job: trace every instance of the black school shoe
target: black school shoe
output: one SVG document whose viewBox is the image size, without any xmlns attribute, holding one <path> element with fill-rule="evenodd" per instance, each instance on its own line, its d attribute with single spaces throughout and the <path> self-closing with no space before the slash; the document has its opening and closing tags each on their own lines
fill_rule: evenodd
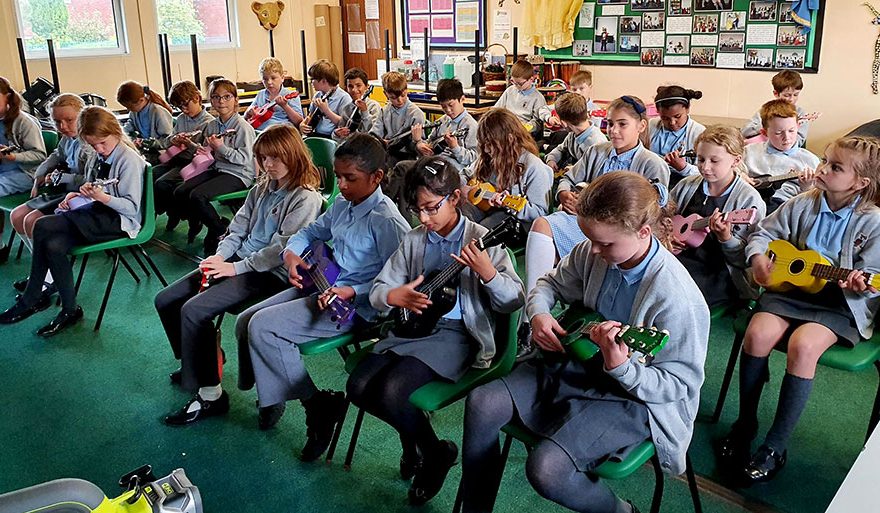
<svg viewBox="0 0 880 513">
<path fill-rule="evenodd" d="M 402 480 L 411 480 L 422 467 L 424 463 L 424 459 L 417 449 L 415 454 L 405 454 L 401 456 L 399 464 L 399 471 Z"/>
<path fill-rule="evenodd" d="M 282 402 L 277 404 L 265 407 L 260 407 L 258 415 L 258 426 L 260 430 L 265 431 L 274 428 L 282 417 L 286 409 L 286 402 Z"/>
<path fill-rule="evenodd" d="M 410 505 L 419 506 L 425 504 L 441 490 L 448 472 L 455 464 L 458 454 L 458 449 L 454 442 L 447 440 L 442 440 L 436 449 L 424 455 L 424 463 L 416 473 L 411 486 L 408 491 L 408 497 Z"/>
<path fill-rule="evenodd" d="M 81 306 L 77 306 L 75 310 L 71 312 L 67 312 L 63 310 L 48 324 L 37 330 L 36 334 L 41 337 L 48 338 L 56 335 L 70 326 L 74 325 L 82 319 L 84 314 L 83 310 Z"/>
<path fill-rule="evenodd" d="M 210 401 L 203 399 L 197 394 L 178 411 L 165 417 L 164 424 L 171 426 L 181 426 L 188 425 L 212 416 L 218 416 L 226 414 L 229 410 L 229 397 L 226 391 L 222 391 L 220 398 L 214 401 Z M 200 403 L 200 408 L 194 411 L 188 412 L 190 405 L 195 402 Z"/>
<path fill-rule="evenodd" d="M 307 400 L 302 401 L 306 411 L 307 441 L 301 451 L 300 459 L 305 462 L 310 462 L 319 458 L 328 448 L 332 440 L 333 433 L 338 423 L 343 420 L 347 404 L 343 392 L 319 391 Z"/>
<path fill-rule="evenodd" d="M 751 453 L 751 444 L 756 435 L 756 429 L 752 430 L 747 430 L 738 428 L 735 423 L 730 432 L 724 437 L 714 442 L 716 455 L 722 468 L 731 469 L 742 469 L 745 464 L 748 463 Z"/>
<path fill-rule="evenodd" d="M 776 475 L 785 465 L 787 461 L 787 451 L 782 452 L 781 454 L 774 449 L 766 445 L 761 445 L 744 469 L 744 478 L 748 484 L 760 483 L 767 482 L 773 479 Z"/>
<path fill-rule="evenodd" d="M 29 277 L 24 277 L 24 278 L 14 281 L 12 285 L 14 289 L 18 292 L 24 292 L 27 287 Z"/>
</svg>

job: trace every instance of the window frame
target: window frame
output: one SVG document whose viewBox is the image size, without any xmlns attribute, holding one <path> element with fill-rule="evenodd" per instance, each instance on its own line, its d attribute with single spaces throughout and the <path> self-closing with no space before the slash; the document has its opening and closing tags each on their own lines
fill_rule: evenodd
<svg viewBox="0 0 880 513">
<path fill-rule="evenodd" d="M 238 25 L 237 0 L 225 0 L 227 8 L 227 15 L 229 35 L 230 38 L 228 42 L 220 43 L 210 43 L 198 42 L 198 50 L 216 50 L 235 49 L 240 47 L 240 34 Z M 190 43 L 176 44 L 171 44 L 169 39 L 169 51 L 176 52 L 188 52 L 190 49 Z M 156 17 L 156 25 L 159 26 L 158 13 L 158 6 L 156 2 L 153 2 L 154 6 L 154 14 Z"/>
<path fill-rule="evenodd" d="M 123 0 L 109 0 L 113 11 L 114 23 L 118 46 L 114 48 L 70 49 L 65 49 L 55 46 L 55 52 L 56 58 L 75 58 L 105 56 L 114 56 L 125 55 L 130 53 L 125 12 L 123 5 Z M 25 42 L 25 58 L 38 60 L 49 59 L 48 48 L 37 50 L 29 50 Z M 20 0 L 14 0 L 13 4 L 15 13 L 18 36 L 23 38 L 23 17 L 21 11 Z"/>
</svg>

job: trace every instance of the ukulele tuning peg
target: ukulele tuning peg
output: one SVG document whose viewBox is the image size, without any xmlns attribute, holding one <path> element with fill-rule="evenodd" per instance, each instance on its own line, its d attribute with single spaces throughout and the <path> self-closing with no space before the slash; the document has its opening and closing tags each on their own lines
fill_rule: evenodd
<svg viewBox="0 0 880 513">
<path fill-rule="evenodd" d="M 670 332 L 666 329 L 662 329 L 664 330 L 660 330 L 660 334 L 661 333 L 668 336 L 670 335 Z"/>
<path fill-rule="evenodd" d="M 641 356 L 638 358 L 638 362 L 644 365 L 645 364 L 647 363 L 647 360 L 645 356 Z"/>
</svg>

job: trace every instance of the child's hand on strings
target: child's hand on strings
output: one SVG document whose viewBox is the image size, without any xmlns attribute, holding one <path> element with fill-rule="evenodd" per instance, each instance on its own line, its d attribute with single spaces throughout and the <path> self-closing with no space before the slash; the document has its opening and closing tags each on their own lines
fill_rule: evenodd
<svg viewBox="0 0 880 513">
<path fill-rule="evenodd" d="M 288 269 L 288 280 L 290 284 L 299 289 L 303 289 L 303 283 L 302 285 L 303 278 L 299 271 L 298 266 L 304 268 L 308 268 L 308 266 L 299 255 L 289 251 L 285 251 L 283 258 L 285 267 Z"/>
<path fill-rule="evenodd" d="M 455 137 L 451 131 L 447 131 L 443 136 L 445 142 L 449 148 L 453 149 L 458 147 L 459 145 L 457 137 Z"/>
<path fill-rule="evenodd" d="M 349 128 L 347 127 L 340 127 L 336 129 L 335 128 L 334 133 L 335 135 L 340 138 L 344 138 L 348 136 L 351 132 Z"/>
<path fill-rule="evenodd" d="M 770 278 L 774 265 L 772 261 L 764 254 L 753 255 L 751 259 L 751 267 L 753 274 L 754 281 L 758 284 L 764 286 L 768 285 L 770 282 Z"/>
<path fill-rule="evenodd" d="M 800 173 L 798 179 L 799 184 L 801 189 L 804 190 L 811 189 L 815 184 L 815 178 L 819 173 L 814 169 L 809 167 L 805 167 Z"/>
<path fill-rule="evenodd" d="M 489 257 L 487 252 L 478 248 L 476 241 L 472 240 L 469 244 L 463 247 L 460 257 L 453 254 L 449 255 L 459 263 L 466 266 L 479 275 L 482 281 L 486 283 L 492 280 L 496 276 L 497 272 Z"/>
<path fill-rule="evenodd" d="M 311 126 L 309 125 L 308 120 L 304 118 L 300 123 L 299 126 L 300 131 L 305 135 L 310 134 L 313 130 Z"/>
<path fill-rule="evenodd" d="M 323 310 L 328 309 L 333 298 L 348 301 L 353 300 L 356 294 L 355 290 L 349 286 L 344 286 L 342 287 L 332 287 L 327 290 L 318 296 L 317 300 L 319 309 Z"/>
<path fill-rule="evenodd" d="M 354 101 L 355 104 L 358 109 L 362 112 L 366 112 L 368 109 L 367 103 L 362 99 L 359 99 Z"/>
<path fill-rule="evenodd" d="M 503 201 L 509 194 L 509 192 L 505 190 L 506 191 L 497 192 L 492 195 L 489 199 L 489 204 L 494 207 L 501 208 L 504 206 Z"/>
<path fill-rule="evenodd" d="M 416 145 L 416 149 L 421 155 L 428 156 L 434 155 L 432 147 L 424 141 L 419 141 Z"/>
<path fill-rule="evenodd" d="M 83 184 L 80 188 L 80 194 L 93 200 L 106 204 L 109 202 L 111 197 L 105 192 L 101 186 L 97 186 L 90 182 Z"/>
<path fill-rule="evenodd" d="M 622 324 L 616 321 L 604 321 L 592 327 L 589 334 L 591 340 L 598 345 L 603 355 L 606 369 L 611 370 L 625 363 L 629 358 L 629 348 L 623 343 L 616 339 L 621 330 Z"/>
<path fill-rule="evenodd" d="M 711 215 L 709 221 L 709 230 L 715 235 L 719 242 L 728 242 L 732 237 L 732 223 L 724 218 L 723 214 L 716 208 Z"/>
<path fill-rule="evenodd" d="M 564 336 L 569 335 L 567 331 L 563 329 L 556 319 L 552 317 L 549 313 L 535 315 L 530 321 L 532 332 L 532 339 L 537 343 L 539 347 L 547 351 L 564 352 L 564 348 L 559 340 L 558 336 Z"/>
<path fill-rule="evenodd" d="M 420 123 L 415 123 L 411 128 L 411 136 L 414 141 L 422 141 L 424 134 L 424 126 Z"/>
<path fill-rule="evenodd" d="M 389 305 L 406 309 L 420 315 L 424 310 L 428 308 L 432 303 L 426 294 L 415 290 L 424 280 L 424 275 L 419 275 L 416 279 L 399 287 L 390 290 L 386 300 Z"/>
<path fill-rule="evenodd" d="M 863 293 L 867 291 L 873 294 L 877 293 L 878 289 L 870 284 L 868 281 L 866 273 L 859 270 L 854 270 L 850 272 L 845 280 L 839 280 L 838 285 L 845 290 L 850 290 L 856 293 Z"/>
<path fill-rule="evenodd" d="M 208 137 L 206 141 L 212 150 L 216 150 L 224 145 L 223 138 L 217 135 L 213 134 Z"/>
<path fill-rule="evenodd" d="M 685 158 L 681 156 L 681 152 L 678 150 L 676 150 L 664 156 L 664 159 L 666 163 L 674 168 L 679 171 L 683 170 L 687 165 Z"/>
</svg>

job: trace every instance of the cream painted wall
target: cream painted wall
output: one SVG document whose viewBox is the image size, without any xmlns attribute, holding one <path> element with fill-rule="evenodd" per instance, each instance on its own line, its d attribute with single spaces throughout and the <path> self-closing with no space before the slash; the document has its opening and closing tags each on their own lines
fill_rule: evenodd
<svg viewBox="0 0 880 513">
<path fill-rule="evenodd" d="M 811 125 L 808 148 L 820 153 L 826 144 L 863 123 L 880 117 L 880 95 L 872 95 L 870 85 L 874 43 L 878 35 L 878 28 L 870 23 L 871 16 L 860 0 L 835 0 L 826 6 L 818 74 L 803 74 L 805 85 L 799 104 L 808 111 L 821 111 L 823 116 Z M 594 75 L 594 98 L 610 99 L 626 94 L 633 94 L 647 101 L 651 100 L 658 85 L 676 83 L 703 91 L 704 98 L 693 103 L 692 114 L 736 118 L 749 118 L 764 102 L 772 98 L 771 72 L 670 68 L 642 68 L 634 66 L 607 66 L 589 65 Z M 537 0 L 522 0 L 519 5 L 513 0 L 506 0 L 503 7 L 511 12 L 513 27 L 522 25 L 524 16 L 535 8 Z M 489 0 L 489 34 L 491 43 L 493 15 L 498 3 L 494 0 Z M 512 51 L 512 45 L 507 42 L 508 51 Z M 520 46 L 521 53 L 530 51 Z"/>
<path fill-rule="evenodd" d="M 115 91 L 119 83 L 129 79 L 159 86 L 161 82 L 155 4 L 153 0 L 122 0 L 128 33 L 129 53 L 125 55 L 83 58 L 62 58 L 58 60 L 59 79 L 64 90 L 96 93 L 105 97 L 111 106 L 119 108 L 115 101 Z M 260 26 L 250 7 L 251 0 L 236 0 L 240 47 L 232 49 L 200 49 L 200 73 L 202 80 L 208 75 L 223 75 L 237 81 L 259 80 L 257 69 L 260 60 L 269 54 L 268 32 Z M 306 29 L 306 48 L 309 61 L 315 59 L 314 8 L 315 4 L 333 4 L 333 1 L 289 0 L 274 33 L 276 57 L 282 60 L 291 75 L 300 79 L 302 74 L 300 30 Z M 8 77 L 18 89 L 24 87 L 16 46 L 17 27 L 12 1 L 4 0 L 0 4 L 0 76 Z M 184 79 L 193 80 L 190 50 L 187 46 L 184 50 L 171 51 L 172 75 L 173 81 Z M 28 61 L 31 81 L 37 76 L 52 77 L 47 59 L 32 59 Z"/>
</svg>

